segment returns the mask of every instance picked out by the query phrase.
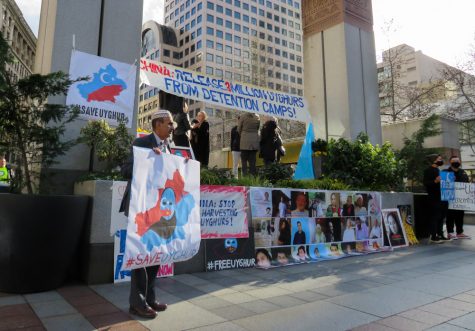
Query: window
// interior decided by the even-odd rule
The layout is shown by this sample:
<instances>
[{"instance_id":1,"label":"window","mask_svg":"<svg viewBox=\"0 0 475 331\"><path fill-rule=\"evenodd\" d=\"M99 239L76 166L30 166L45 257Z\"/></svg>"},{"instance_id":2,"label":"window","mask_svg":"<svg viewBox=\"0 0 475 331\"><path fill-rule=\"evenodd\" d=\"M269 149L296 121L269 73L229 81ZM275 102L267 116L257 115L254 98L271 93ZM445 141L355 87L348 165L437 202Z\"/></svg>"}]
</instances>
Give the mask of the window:
<instances>
[{"instance_id":1,"label":"window","mask_svg":"<svg viewBox=\"0 0 475 331\"><path fill-rule=\"evenodd\" d=\"M214 23L214 16L209 14L207 14L207 22Z\"/></svg>"},{"instance_id":2,"label":"window","mask_svg":"<svg viewBox=\"0 0 475 331\"><path fill-rule=\"evenodd\" d=\"M213 75L213 68L209 66L206 66L206 74L211 75Z\"/></svg>"},{"instance_id":3,"label":"window","mask_svg":"<svg viewBox=\"0 0 475 331\"><path fill-rule=\"evenodd\" d=\"M223 58L222 56L218 56L217 54L216 59L216 63L219 64L223 64Z\"/></svg>"},{"instance_id":4,"label":"window","mask_svg":"<svg viewBox=\"0 0 475 331\"><path fill-rule=\"evenodd\" d=\"M216 49L220 51L223 51L223 44L221 43L216 43Z\"/></svg>"},{"instance_id":5,"label":"window","mask_svg":"<svg viewBox=\"0 0 475 331\"><path fill-rule=\"evenodd\" d=\"M216 20L216 24L222 26L223 26L223 19L222 18L218 18L217 16Z\"/></svg>"},{"instance_id":6,"label":"window","mask_svg":"<svg viewBox=\"0 0 475 331\"><path fill-rule=\"evenodd\" d=\"M214 61L214 55L210 53L206 53L206 60L212 62Z\"/></svg>"},{"instance_id":7,"label":"window","mask_svg":"<svg viewBox=\"0 0 475 331\"><path fill-rule=\"evenodd\" d=\"M225 48L225 52L229 54L232 54L232 47L230 46L226 46Z\"/></svg>"},{"instance_id":8,"label":"window","mask_svg":"<svg viewBox=\"0 0 475 331\"><path fill-rule=\"evenodd\" d=\"M221 39L223 38L223 31L220 30L216 30L216 36Z\"/></svg>"},{"instance_id":9,"label":"window","mask_svg":"<svg viewBox=\"0 0 475 331\"><path fill-rule=\"evenodd\" d=\"M210 27L207 27L207 34L213 36L214 34L214 29Z\"/></svg>"},{"instance_id":10,"label":"window","mask_svg":"<svg viewBox=\"0 0 475 331\"><path fill-rule=\"evenodd\" d=\"M225 35L225 39L228 41L232 42L232 34L230 33L226 33Z\"/></svg>"},{"instance_id":11,"label":"window","mask_svg":"<svg viewBox=\"0 0 475 331\"><path fill-rule=\"evenodd\" d=\"M225 61L225 65L231 67L232 67L232 60L228 58L226 58Z\"/></svg>"},{"instance_id":12,"label":"window","mask_svg":"<svg viewBox=\"0 0 475 331\"><path fill-rule=\"evenodd\" d=\"M416 69L416 67L415 66L407 68L407 72L415 71Z\"/></svg>"},{"instance_id":13,"label":"window","mask_svg":"<svg viewBox=\"0 0 475 331\"><path fill-rule=\"evenodd\" d=\"M207 40L206 43L207 48L214 48L214 42L211 40Z\"/></svg>"}]
</instances>

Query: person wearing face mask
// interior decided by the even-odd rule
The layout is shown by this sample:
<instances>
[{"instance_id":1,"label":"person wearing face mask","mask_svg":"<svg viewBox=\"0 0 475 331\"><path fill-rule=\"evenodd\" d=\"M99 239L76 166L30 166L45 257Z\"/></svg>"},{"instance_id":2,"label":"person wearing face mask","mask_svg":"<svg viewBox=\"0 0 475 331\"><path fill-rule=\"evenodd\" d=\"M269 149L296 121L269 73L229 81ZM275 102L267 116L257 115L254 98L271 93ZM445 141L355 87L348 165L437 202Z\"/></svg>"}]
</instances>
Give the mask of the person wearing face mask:
<instances>
[{"instance_id":1,"label":"person wearing face mask","mask_svg":"<svg viewBox=\"0 0 475 331\"><path fill-rule=\"evenodd\" d=\"M464 210L454 210L450 209L447 211L446 226L449 239L465 239L470 237L465 235L463 231ZM450 159L450 166L445 171L449 172L453 172L455 177L455 182L469 182L469 178L465 171L461 168L461 164L459 156L452 156ZM455 225L456 233L454 233L454 223Z\"/></svg>"},{"instance_id":2,"label":"person wearing face mask","mask_svg":"<svg viewBox=\"0 0 475 331\"><path fill-rule=\"evenodd\" d=\"M430 242L435 243L440 243L443 241L448 240L443 234L443 221L445 217L447 206L446 202L441 201L440 182L441 180L439 167L443 165L443 159L441 155L435 154L427 155L427 159L431 165L424 171L423 181L427 194L428 194L430 231L431 233Z\"/></svg>"}]
</instances>

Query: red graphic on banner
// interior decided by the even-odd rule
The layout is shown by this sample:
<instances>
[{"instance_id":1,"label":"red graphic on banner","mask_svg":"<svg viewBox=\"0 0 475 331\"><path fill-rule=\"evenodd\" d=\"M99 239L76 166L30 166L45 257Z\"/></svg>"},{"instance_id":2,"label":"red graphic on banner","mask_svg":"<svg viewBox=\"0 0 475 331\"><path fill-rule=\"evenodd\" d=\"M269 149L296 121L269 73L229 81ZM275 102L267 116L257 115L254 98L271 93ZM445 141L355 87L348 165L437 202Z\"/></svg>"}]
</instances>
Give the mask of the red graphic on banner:
<instances>
[{"instance_id":1,"label":"red graphic on banner","mask_svg":"<svg viewBox=\"0 0 475 331\"><path fill-rule=\"evenodd\" d=\"M95 101L103 102L104 101L109 101L115 103L116 99L114 98L119 95L123 89L123 87L119 85L112 85L108 86L105 86L89 94L87 100L88 102Z\"/></svg>"},{"instance_id":2,"label":"red graphic on banner","mask_svg":"<svg viewBox=\"0 0 475 331\"><path fill-rule=\"evenodd\" d=\"M176 202L177 203L182 199L183 195L188 194L188 193L184 191L184 179L177 169L174 173L172 180L167 179L163 188L159 189L158 198L156 203L154 207L145 211L146 212L137 213L135 220L137 227L137 234L141 236L154 224L159 222L163 217L171 216L170 210L161 208L161 203L162 195L165 189L169 188L173 190L175 194Z\"/></svg>"}]
</instances>

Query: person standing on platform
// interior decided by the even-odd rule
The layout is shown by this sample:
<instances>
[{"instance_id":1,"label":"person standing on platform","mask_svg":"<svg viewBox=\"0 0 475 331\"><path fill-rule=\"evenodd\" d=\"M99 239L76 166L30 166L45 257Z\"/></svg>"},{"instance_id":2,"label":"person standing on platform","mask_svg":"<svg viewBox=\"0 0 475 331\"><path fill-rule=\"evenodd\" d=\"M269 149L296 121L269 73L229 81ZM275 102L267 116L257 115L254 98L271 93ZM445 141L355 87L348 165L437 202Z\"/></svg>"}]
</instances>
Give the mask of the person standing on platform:
<instances>
[{"instance_id":1,"label":"person standing on platform","mask_svg":"<svg viewBox=\"0 0 475 331\"><path fill-rule=\"evenodd\" d=\"M254 176L257 174L256 167L256 155L259 148L259 134L260 120L259 115L254 113L248 112L241 115L238 124L238 132L240 136L240 145L241 155L242 173L244 177L250 174Z\"/></svg>"},{"instance_id":2,"label":"person standing on platform","mask_svg":"<svg viewBox=\"0 0 475 331\"><path fill-rule=\"evenodd\" d=\"M260 153L264 161L264 164L267 166L275 162L276 162L276 153L279 146L278 145L279 133L280 129L278 128L277 123L275 118L272 118L265 122L261 130L260 135Z\"/></svg>"},{"instance_id":3,"label":"person standing on platform","mask_svg":"<svg viewBox=\"0 0 475 331\"><path fill-rule=\"evenodd\" d=\"M210 146L209 137L209 123L207 120L207 115L204 111L200 111L197 115L198 122L195 126L197 135L198 157L195 156L197 160L201 163L201 166L208 167L209 161Z\"/></svg>"},{"instance_id":4,"label":"person standing on platform","mask_svg":"<svg viewBox=\"0 0 475 331\"><path fill-rule=\"evenodd\" d=\"M156 297L155 290L155 281L159 269L159 265L143 268L131 270L131 283L129 301L129 311L131 314L146 318L155 318L158 312L163 311L167 309L167 305L159 302ZM153 132L149 135L137 139L133 142L133 146L152 149L157 154L170 153L169 142L169 138L172 133L174 128L174 124L171 113L166 110L159 110L152 115L152 128ZM121 169L122 174L128 181L128 182L119 211L128 216L131 196L131 186L133 171L133 149L128 159Z\"/></svg>"},{"instance_id":5,"label":"person standing on platform","mask_svg":"<svg viewBox=\"0 0 475 331\"><path fill-rule=\"evenodd\" d=\"M174 116L174 122L176 123L176 127L173 133L173 140L176 146L186 147L190 147L189 134L191 127L188 112L188 105L184 102L183 110L175 115Z\"/></svg>"},{"instance_id":6,"label":"person standing on platform","mask_svg":"<svg viewBox=\"0 0 475 331\"><path fill-rule=\"evenodd\" d=\"M463 230L464 216L464 210L456 210L448 209L447 211L446 226L449 239L466 239L470 237L465 234ZM452 156L449 161L451 166L444 171L453 172L455 177L455 182L469 182L469 178L465 171L461 167L461 162L459 156ZM455 224L456 234L454 231L454 226Z\"/></svg>"},{"instance_id":7,"label":"person standing on platform","mask_svg":"<svg viewBox=\"0 0 475 331\"><path fill-rule=\"evenodd\" d=\"M432 154L427 156L430 165L424 172L423 181L428 197L428 207L430 230L431 233L430 242L435 243L440 243L443 241L448 240L443 233L443 221L446 215L447 203L441 200L441 193L440 182L441 180L439 167L443 165L444 162L442 156L437 154Z\"/></svg>"},{"instance_id":8,"label":"person standing on platform","mask_svg":"<svg viewBox=\"0 0 475 331\"><path fill-rule=\"evenodd\" d=\"M199 123L197 119L193 119L191 122L190 140L190 144L194 154L196 160L199 160L199 155L198 136L198 129L197 124Z\"/></svg>"},{"instance_id":9,"label":"person standing on platform","mask_svg":"<svg viewBox=\"0 0 475 331\"><path fill-rule=\"evenodd\" d=\"M238 131L238 127L236 124L231 130L231 148L233 163L233 174L234 178L238 179L239 171L239 164L241 156L240 147L240 136ZM238 115L237 120L239 123L240 115L239 117Z\"/></svg>"}]
</instances>

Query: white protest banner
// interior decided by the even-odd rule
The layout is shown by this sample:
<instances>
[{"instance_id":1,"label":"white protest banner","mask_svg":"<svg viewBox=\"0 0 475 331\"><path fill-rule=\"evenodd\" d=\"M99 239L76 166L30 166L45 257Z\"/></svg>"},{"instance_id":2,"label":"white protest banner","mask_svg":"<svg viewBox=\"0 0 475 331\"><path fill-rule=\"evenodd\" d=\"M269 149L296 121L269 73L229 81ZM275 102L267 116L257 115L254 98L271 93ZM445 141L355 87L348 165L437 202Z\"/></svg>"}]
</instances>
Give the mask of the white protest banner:
<instances>
[{"instance_id":1,"label":"white protest banner","mask_svg":"<svg viewBox=\"0 0 475 331\"><path fill-rule=\"evenodd\" d=\"M110 232L113 237L114 235L114 283L130 281L130 271L126 270L122 270L124 254L125 252L125 246L127 223L128 223L127 218L124 214L119 212L121 202L127 185L127 181L113 181L112 190L111 215L111 219Z\"/></svg>"},{"instance_id":2,"label":"white protest banner","mask_svg":"<svg viewBox=\"0 0 475 331\"><path fill-rule=\"evenodd\" d=\"M159 62L155 62L144 58L141 61L141 69L140 73L142 82L146 84L172 94L218 106L244 111L292 120L297 120L310 123L311 119L308 110L308 106L304 98L300 96L270 90L255 86L232 82L217 78L204 75L200 73Z\"/></svg>"},{"instance_id":3,"label":"white protest banner","mask_svg":"<svg viewBox=\"0 0 475 331\"><path fill-rule=\"evenodd\" d=\"M198 252L201 240L199 207L200 193L200 167L199 162L168 154L157 155L150 149L133 147L134 163L125 252L123 269L125 270L188 260Z\"/></svg>"},{"instance_id":4,"label":"white protest banner","mask_svg":"<svg viewBox=\"0 0 475 331\"><path fill-rule=\"evenodd\" d=\"M454 200L449 201L449 209L471 211L475 211L475 184L471 183L456 182L454 183L455 189Z\"/></svg>"},{"instance_id":5,"label":"white protest banner","mask_svg":"<svg viewBox=\"0 0 475 331\"><path fill-rule=\"evenodd\" d=\"M132 65L74 50L72 53L69 74L71 79L73 80L83 77L89 77L89 81L80 81L71 85L67 95L66 104L79 107L80 112L78 117L89 120L104 120L112 125L118 125L119 121L124 121L129 129L132 127L133 114L134 109L136 76L137 68L135 64Z\"/></svg>"},{"instance_id":6,"label":"white protest banner","mask_svg":"<svg viewBox=\"0 0 475 331\"><path fill-rule=\"evenodd\" d=\"M220 186L202 185L201 190L200 210L201 212L201 239L249 238L246 201L247 195L247 190L245 187L233 186Z\"/></svg>"}]
</instances>

